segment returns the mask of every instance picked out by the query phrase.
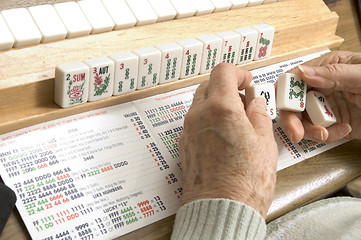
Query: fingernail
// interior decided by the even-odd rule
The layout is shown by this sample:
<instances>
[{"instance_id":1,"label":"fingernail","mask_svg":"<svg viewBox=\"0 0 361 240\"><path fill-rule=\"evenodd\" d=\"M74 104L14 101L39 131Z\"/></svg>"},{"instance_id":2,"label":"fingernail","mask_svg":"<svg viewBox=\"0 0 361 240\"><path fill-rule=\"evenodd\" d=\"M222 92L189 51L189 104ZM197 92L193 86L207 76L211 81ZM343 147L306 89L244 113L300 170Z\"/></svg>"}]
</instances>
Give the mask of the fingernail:
<instances>
[{"instance_id":1,"label":"fingernail","mask_svg":"<svg viewBox=\"0 0 361 240\"><path fill-rule=\"evenodd\" d=\"M339 135L340 133L340 136L345 136L351 132L352 130L351 126L348 124L344 124L340 125L340 126L338 130Z\"/></svg>"},{"instance_id":2,"label":"fingernail","mask_svg":"<svg viewBox=\"0 0 361 240\"><path fill-rule=\"evenodd\" d=\"M316 141L318 141L323 142L324 140L324 135L323 130L319 130L321 131L316 132L313 137Z\"/></svg>"},{"instance_id":3,"label":"fingernail","mask_svg":"<svg viewBox=\"0 0 361 240\"><path fill-rule=\"evenodd\" d=\"M267 107L267 104L265 98L261 96L259 96L255 98L255 103L261 105L265 108Z\"/></svg>"},{"instance_id":4,"label":"fingernail","mask_svg":"<svg viewBox=\"0 0 361 240\"><path fill-rule=\"evenodd\" d=\"M301 72L306 76L311 77L315 76L315 72L313 68L312 67L304 66L299 65L298 67Z\"/></svg>"}]
</instances>

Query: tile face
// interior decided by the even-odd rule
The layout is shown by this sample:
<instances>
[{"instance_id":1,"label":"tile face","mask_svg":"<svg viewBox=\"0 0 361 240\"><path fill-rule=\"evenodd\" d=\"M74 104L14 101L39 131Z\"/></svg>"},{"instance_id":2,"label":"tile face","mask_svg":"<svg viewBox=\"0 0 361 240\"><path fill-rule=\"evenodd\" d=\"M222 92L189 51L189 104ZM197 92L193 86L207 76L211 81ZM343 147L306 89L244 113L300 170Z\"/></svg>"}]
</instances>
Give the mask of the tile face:
<instances>
[{"instance_id":1,"label":"tile face","mask_svg":"<svg viewBox=\"0 0 361 240\"><path fill-rule=\"evenodd\" d=\"M231 8L232 5L230 1L228 0L211 0L211 1L214 6L215 7L214 12L225 11Z\"/></svg>"},{"instance_id":2,"label":"tile face","mask_svg":"<svg viewBox=\"0 0 361 240\"><path fill-rule=\"evenodd\" d=\"M251 27L258 31L258 37L256 49L255 54L255 60L260 60L258 59L266 58L270 56L272 47L275 29L271 26L266 24L259 24L261 25L256 25Z\"/></svg>"},{"instance_id":3,"label":"tile face","mask_svg":"<svg viewBox=\"0 0 361 240\"><path fill-rule=\"evenodd\" d=\"M1 12L1 13L15 40L13 47L20 47L32 45L39 43L42 37L40 32L29 12L26 8L18 8L16 9L5 10Z\"/></svg>"},{"instance_id":4,"label":"tile face","mask_svg":"<svg viewBox=\"0 0 361 240\"><path fill-rule=\"evenodd\" d=\"M238 34L232 31L228 31L226 32L217 33L218 37L219 36L223 39L223 43L220 62L225 62L229 63L236 64L238 59L239 50L241 38L240 34Z\"/></svg>"},{"instance_id":5,"label":"tile face","mask_svg":"<svg viewBox=\"0 0 361 240\"><path fill-rule=\"evenodd\" d=\"M179 45L175 43L166 43L168 44L157 45L156 48L160 50L162 53L161 60L160 75L160 79L159 83L161 84L170 82L179 79L181 67L182 60L183 48Z\"/></svg>"},{"instance_id":6,"label":"tile face","mask_svg":"<svg viewBox=\"0 0 361 240\"><path fill-rule=\"evenodd\" d=\"M76 2L63 2L65 3L60 3L54 4L54 6L56 10L64 24L68 32L66 38L70 38L82 36L87 35L91 32L92 28L79 6Z\"/></svg>"},{"instance_id":7,"label":"tile face","mask_svg":"<svg viewBox=\"0 0 361 240\"><path fill-rule=\"evenodd\" d=\"M245 89L246 104L248 107L248 105L253 99L257 97L262 96L265 98L267 105L267 114L272 118L270 119L275 119L277 114L276 113L276 98L274 84L270 83L264 83L262 84L255 84L251 85Z\"/></svg>"},{"instance_id":8,"label":"tile face","mask_svg":"<svg viewBox=\"0 0 361 240\"><path fill-rule=\"evenodd\" d=\"M193 16L196 12L196 8L193 5L191 0L170 0L170 1L176 10L177 12L177 14L175 18L182 18L189 17Z\"/></svg>"},{"instance_id":9,"label":"tile face","mask_svg":"<svg viewBox=\"0 0 361 240\"><path fill-rule=\"evenodd\" d=\"M154 23L157 21L158 17L151 6L147 0L126 0L126 2L132 11L137 20L136 25L142 25Z\"/></svg>"},{"instance_id":10,"label":"tile face","mask_svg":"<svg viewBox=\"0 0 361 240\"><path fill-rule=\"evenodd\" d=\"M66 35L67 35L67 31L64 25L53 6L48 4L49 5L42 5L30 7L28 9L30 13L38 27L41 33L42 37L41 42L49 42L58 40L65 39Z\"/></svg>"},{"instance_id":11,"label":"tile face","mask_svg":"<svg viewBox=\"0 0 361 240\"><path fill-rule=\"evenodd\" d=\"M13 36L3 18L0 12L0 50L4 50L12 48L13 44L14 44L14 40Z\"/></svg>"},{"instance_id":12,"label":"tile face","mask_svg":"<svg viewBox=\"0 0 361 240\"><path fill-rule=\"evenodd\" d=\"M313 124L316 125L322 126L326 128L330 126L336 122L336 118L324 94L316 91L311 91L307 93L307 97L306 110Z\"/></svg>"},{"instance_id":13,"label":"tile face","mask_svg":"<svg viewBox=\"0 0 361 240\"><path fill-rule=\"evenodd\" d=\"M161 51L153 47L146 47L148 48L143 48L132 51L139 57L138 68L138 74L137 89L142 89L157 85L159 82L160 69L161 59Z\"/></svg>"},{"instance_id":14,"label":"tile face","mask_svg":"<svg viewBox=\"0 0 361 240\"><path fill-rule=\"evenodd\" d=\"M139 60L137 55L131 52L124 52L116 54L108 56L115 62L115 69L114 82L113 95L118 95L130 92L135 91L137 85L138 63Z\"/></svg>"},{"instance_id":15,"label":"tile face","mask_svg":"<svg viewBox=\"0 0 361 240\"><path fill-rule=\"evenodd\" d=\"M54 96L54 100L60 107L65 108L85 103L88 99L89 85L89 67L85 64L81 62L74 62L72 63L63 64L57 66L55 70L55 81Z\"/></svg>"},{"instance_id":16,"label":"tile face","mask_svg":"<svg viewBox=\"0 0 361 240\"><path fill-rule=\"evenodd\" d=\"M158 17L157 23L158 22L165 21L174 19L177 13L173 6L170 2L169 0L148 0L151 6L152 6Z\"/></svg>"},{"instance_id":17,"label":"tile face","mask_svg":"<svg viewBox=\"0 0 361 240\"><path fill-rule=\"evenodd\" d=\"M231 9L233 9L245 7L248 5L249 1L250 0L230 0L230 1L232 5Z\"/></svg>"},{"instance_id":18,"label":"tile face","mask_svg":"<svg viewBox=\"0 0 361 240\"><path fill-rule=\"evenodd\" d=\"M114 23L104 6L100 0L81 0L83 1L78 1L78 4L92 27L91 33L93 34L110 31L114 28Z\"/></svg>"},{"instance_id":19,"label":"tile face","mask_svg":"<svg viewBox=\"0 0 361 240\"><path fill-rule=\"evenodd\" d=\"M114 78L114 61L107 57L102 57L96 58L84 61L85 64L89 66L90 71L89 84L89 94L88 101L95 101L106 98L111 97L113 92Z\"/></svg>"},{"instance_id":20,"label":"tile face","mask_svg":"<svg viewBox=\"0 0 361 240\"><path fill-rule=\"evenodd\" d=\"M280 75L278 79L277 88L277 107L281 110L286 110L296 112L301 112L305 110L306 100L307 84L297 75L290 73L286 73Z\"/></svg>"},{"instance_id":21,"label":"tile face","mask_svg":"<svg viewBox=\"0 0 361 240\"><path fill-rule=\"evenodd\" d=\"M203 49L201 65L200 72L201 74L210 72L220 61L220 57L222 48L222 40L223 39L218 36L211 34L213 35L209 35L198 37L197 39L201 41L203 44Z\"/></svg>"},{"instance_id":22,"label":"tile face","mask_svg":"<svg viewBox=\"0 0 361 240\"><path fill-rule=\"evenodd\" d=\"M210 0L193 0L193 4L196 9L196 11L195 15L202 15L212 13L214 10L214 6L211 2Z\"/></svg>"},{"instance_id":23,"label":"tile face","mask_svg":"<svg viewBox=\"0 0 361 240\"><path fill-rule=\"evenodd\" d=\"M199 40L193 39L186 39L188 40L183 40L176 42L183 47L182 63L181 68L181 72L180 77L181 79L191 77L199 74L200 70L201 61L203 45Z\"/></svg>"},{"instance_id":24,"label":"tile face","mask_svg":"<svg viewBox=\"0 0 361 240\"><path fill-rule=\"evenodd\" d=\"M254 6L259 5L263 3L263 0L248 0L249 2L247 6L247 7L252 6Z\"/></svg>"},{"instance_id":25,"label":"tile face","mask_svg":"<svg viewBox=\"0 0 361 240\"><path fill-rule=\"evenodd\" d=\"M241 40L237 64L241 64L249 62L254 60L255 53L257 41L258 39L258 32L254 29L249 27L245 27L247 28L243 28L237 29L234 31L241 35Z\"/></svg>"},{"instance_id":26,"label":"tile face","mask_svg":"<svg viewBox=\"0 0 361 240\"><path fill-rule=\"evenodd\" d=\"M102 0L103 3L110 16L111 16L115 24L114 29L120 29L124 28L133 27L136 23L136 19L134 15L130 9L125 1L126 0Z\"/></svg>"}]
</instances>

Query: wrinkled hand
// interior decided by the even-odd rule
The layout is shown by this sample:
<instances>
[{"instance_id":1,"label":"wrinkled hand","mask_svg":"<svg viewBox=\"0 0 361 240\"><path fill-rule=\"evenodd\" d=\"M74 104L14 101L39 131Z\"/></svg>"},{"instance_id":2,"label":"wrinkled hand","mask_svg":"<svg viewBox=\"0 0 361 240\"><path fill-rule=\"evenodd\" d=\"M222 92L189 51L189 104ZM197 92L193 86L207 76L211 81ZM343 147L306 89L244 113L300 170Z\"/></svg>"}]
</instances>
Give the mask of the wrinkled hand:
<instances>
[{"instance_id":1,"label":"wrinkled hand","mask_svg":"<svg viewBox=\"0 0 361 240\"><path fill-rule=\"evenodd\" d=\"M257 98L250 103L246 110L238 91L247 87L252 79L252 75L247 71L239 69L232 65L223 63L216 66L211 73L210 80L200 85L195 94L193 103L185 119L184 130L180 142L180 154L183 172L183 188L182 205L198 199L209 198L226 198L244 203L253 208L265 217L273 198L276 178L276 169L278 154L277 145L274 139L271 119L266 112L266 101L261 97Z\"/></svg>"},{"instance_id":2,"label":"wrinkled hand","mask_svg":"<svg viewBox=\"0 0 361 240\"><path fill-rule=\"evenodd\" d=\"M361 53L335 51L324 55L316 59L310 61L289 71L298 75L308 84L308 90L315 90L324 93L336 117L337 121L335 124L327 128L313 125L309 119L306 113L297 113L285 111L280 111L282 125L292 142L298 142L303 138L313 140L320 142L333 142L346 137L350 139L361 139Z\"/></svg>"}]
</instances>

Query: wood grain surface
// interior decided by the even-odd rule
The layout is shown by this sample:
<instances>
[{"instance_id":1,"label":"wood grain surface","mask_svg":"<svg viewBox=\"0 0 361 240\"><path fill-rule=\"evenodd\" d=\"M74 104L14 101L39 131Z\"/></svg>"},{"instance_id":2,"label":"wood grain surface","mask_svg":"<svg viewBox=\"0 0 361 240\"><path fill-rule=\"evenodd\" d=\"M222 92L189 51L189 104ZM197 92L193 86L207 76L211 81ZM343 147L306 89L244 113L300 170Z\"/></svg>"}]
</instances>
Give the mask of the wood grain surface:
<instances>
[{"instance_id":1,"label":"wood grain surface","mask_svg":"<svg viewBox=\"0 0 361 240\"><path fill-rule=\"evenodd\" d=\"M354 140L314 157L278 172L275 198L266 220L269 221L296 208L325 197L331 194L346 185L348 182L361 174L361 140ZM361 52L361 39L360 22L357 15L354 0L340 0L338 1L326 1L331 11L335 11L339 15L339 19L336 34L346 40L337 50L344 50ZM139 239L169 239L171 233L174 220L174 216L171 216L148 226L118 238L122 240ZM12 213L0 237L0 239L31 239L16 209ZM24 1L16 0L9 1L5 0L0 0L0 10L38 5L46 3L65 2L60 0L53 1L39 0ZM198 79L198 81L204 81L206 77ZM44 84L51 84L51 82L45 82ZM55 106L46 106L50 108Z\"/></svg>"}]
</instances>

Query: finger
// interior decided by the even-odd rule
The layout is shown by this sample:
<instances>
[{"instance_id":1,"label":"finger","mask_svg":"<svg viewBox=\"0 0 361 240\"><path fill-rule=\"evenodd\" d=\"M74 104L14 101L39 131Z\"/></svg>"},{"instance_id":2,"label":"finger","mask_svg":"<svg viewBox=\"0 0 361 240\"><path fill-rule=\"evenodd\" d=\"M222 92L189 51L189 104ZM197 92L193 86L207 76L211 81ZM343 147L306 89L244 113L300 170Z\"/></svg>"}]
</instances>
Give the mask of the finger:
<instances>
[{"instance_id":1,"label":"finger","mask_svg":"<svg viewBox=\"0 0 361 240\"><path fill-rule=\"evenodd\" d=\"M242 102L245 108L246 105L246 99L244 94L239 93L240 98L242 99Z\"/></svg>"},{"instance_id":2,"label":"finger","mask_svg":"<svg viewBox=\"0 0 361 240\"><path fill-rule=\"evenodd\" d=\"M300 141L301 141L304 136L304 128L302 122L302 113L298 113L281 110L280 113L280 118L282 127L291 141L291 142L296 143Z\"/></svg>"},{"instance_id":3,"label":"finger","mask_svg":"<svg viewBox=\"0 0 361 240\"><path fill-rule=\"evenodd\" d=\"M323 126L313 125L308 119L304 119L302 122L304 129L304 137L302 138L309 140L313 140L319 142L326 142L329 136L329 133L326 128L322 127Z\"/></svg>"},{"instance_id":4,"label":"finger","mask_svg":"<svg viewBox=\"0 0 361 240\"><path fill-rule=\"evenodd\" d=\"M361 94L350 93L348 92L343 92L342 94L345 99L350 102L354 104L359 108L361 109Z\"/></svg>"},{"instance_id":5,"label":"finger","mask_svg":"<svg viewBox=\"0 0 361 240\"><path fill-rule=\"evenodd\" d=\"M212 71L210 77L208 88L208 97L213 97L222 99L225 101L238 98L238 89L243 87L249 84L252 79L252 75L248 71L236 68L233 64L225 63L221 63L216 66Z\"/></svg>"},{"instance_id":6,"label":"finger","mask_svg":"<svg viewBox=\"0 0 361 240\"><path fill-rule=\"evenodd\" d=\"M306 62L306 63L302 64L302 66L312 66L310 67L325 66L331 64L361 64L361 53L357 53L345 51L333 51L328 53L327 53L319 57ZM297 69L297 67L287 72L291 72L293 73L294 69Z\"/></svg>"},{"instance_id":7,"label":"finger","mask_svg":"<svg viewBox=\"0 0 361 240\"><path fill-rule=\"evenodd\" d=\"M241 79L241 83L238 87L238 90L243 90L250 85L251 81L252 81L253 77L252 73L246 70L239 68L237 68L237 79Z\"/></svg>"},{"instance_id":8,"label":"finger","mask_svg":"<svg viewBox=\"0 0 361 240\"><path fill-rule=\"evenodd\" d=\"M351 126L349 124L343 123L336 123L334 124L328 128L327 129L329 133L329 136L327 140L327 143L331 143L339 140L342 139L348 135L352 130Z\"/></svg>"},{"instance_id":9,"label":"finger","mask_svg":"<svg viewBox=\"0 0 361 240\"><path fill-rule=\"evenodd\" d=\"M246 114L253 127L258 134L262 136L269 137L273 137L273 133L272 122L271 118L268 115L266 111L267 107L265 99L262 97L257 97L251 101L247 107L246 112Z\"/></svg>"},{"instance_id":10,"label":"finger","mask_svg":"<svg viewBox=\"0 0 361 240\"><path fill-rule=\"evenodd\" d=\"M324 66L330 64L361 64L361 53L352 52L346 51L332 51L317 58L304 63L304 65L311 66Z\"/></svg>"},{"instance_id":11,"label":"finger","mask_svg":"<svg viewBox=\"0 0 361 240\"><path fill-rule=\"evenodd\" d=\"M207 97L208 80L199 85L195 92L193 99L192 104L197 105L201 104Z\"/></svg>"},{"instance_id":12,"label":"finger","mask_svg":"<svg viewBox=\"0 0 361 240\"><path fill-rule=\"evenodd\" d=\"M330 64L332 65L320 66L321 67L298 66L298 70L293 70L297 73L294 74L300 75L303 80L309 85L313 87L343 91L346 91L356 93L361 93L361 83L360 79L361 71L361 64L354 65L348 64Z\"/></svg>"}]
</instances>

